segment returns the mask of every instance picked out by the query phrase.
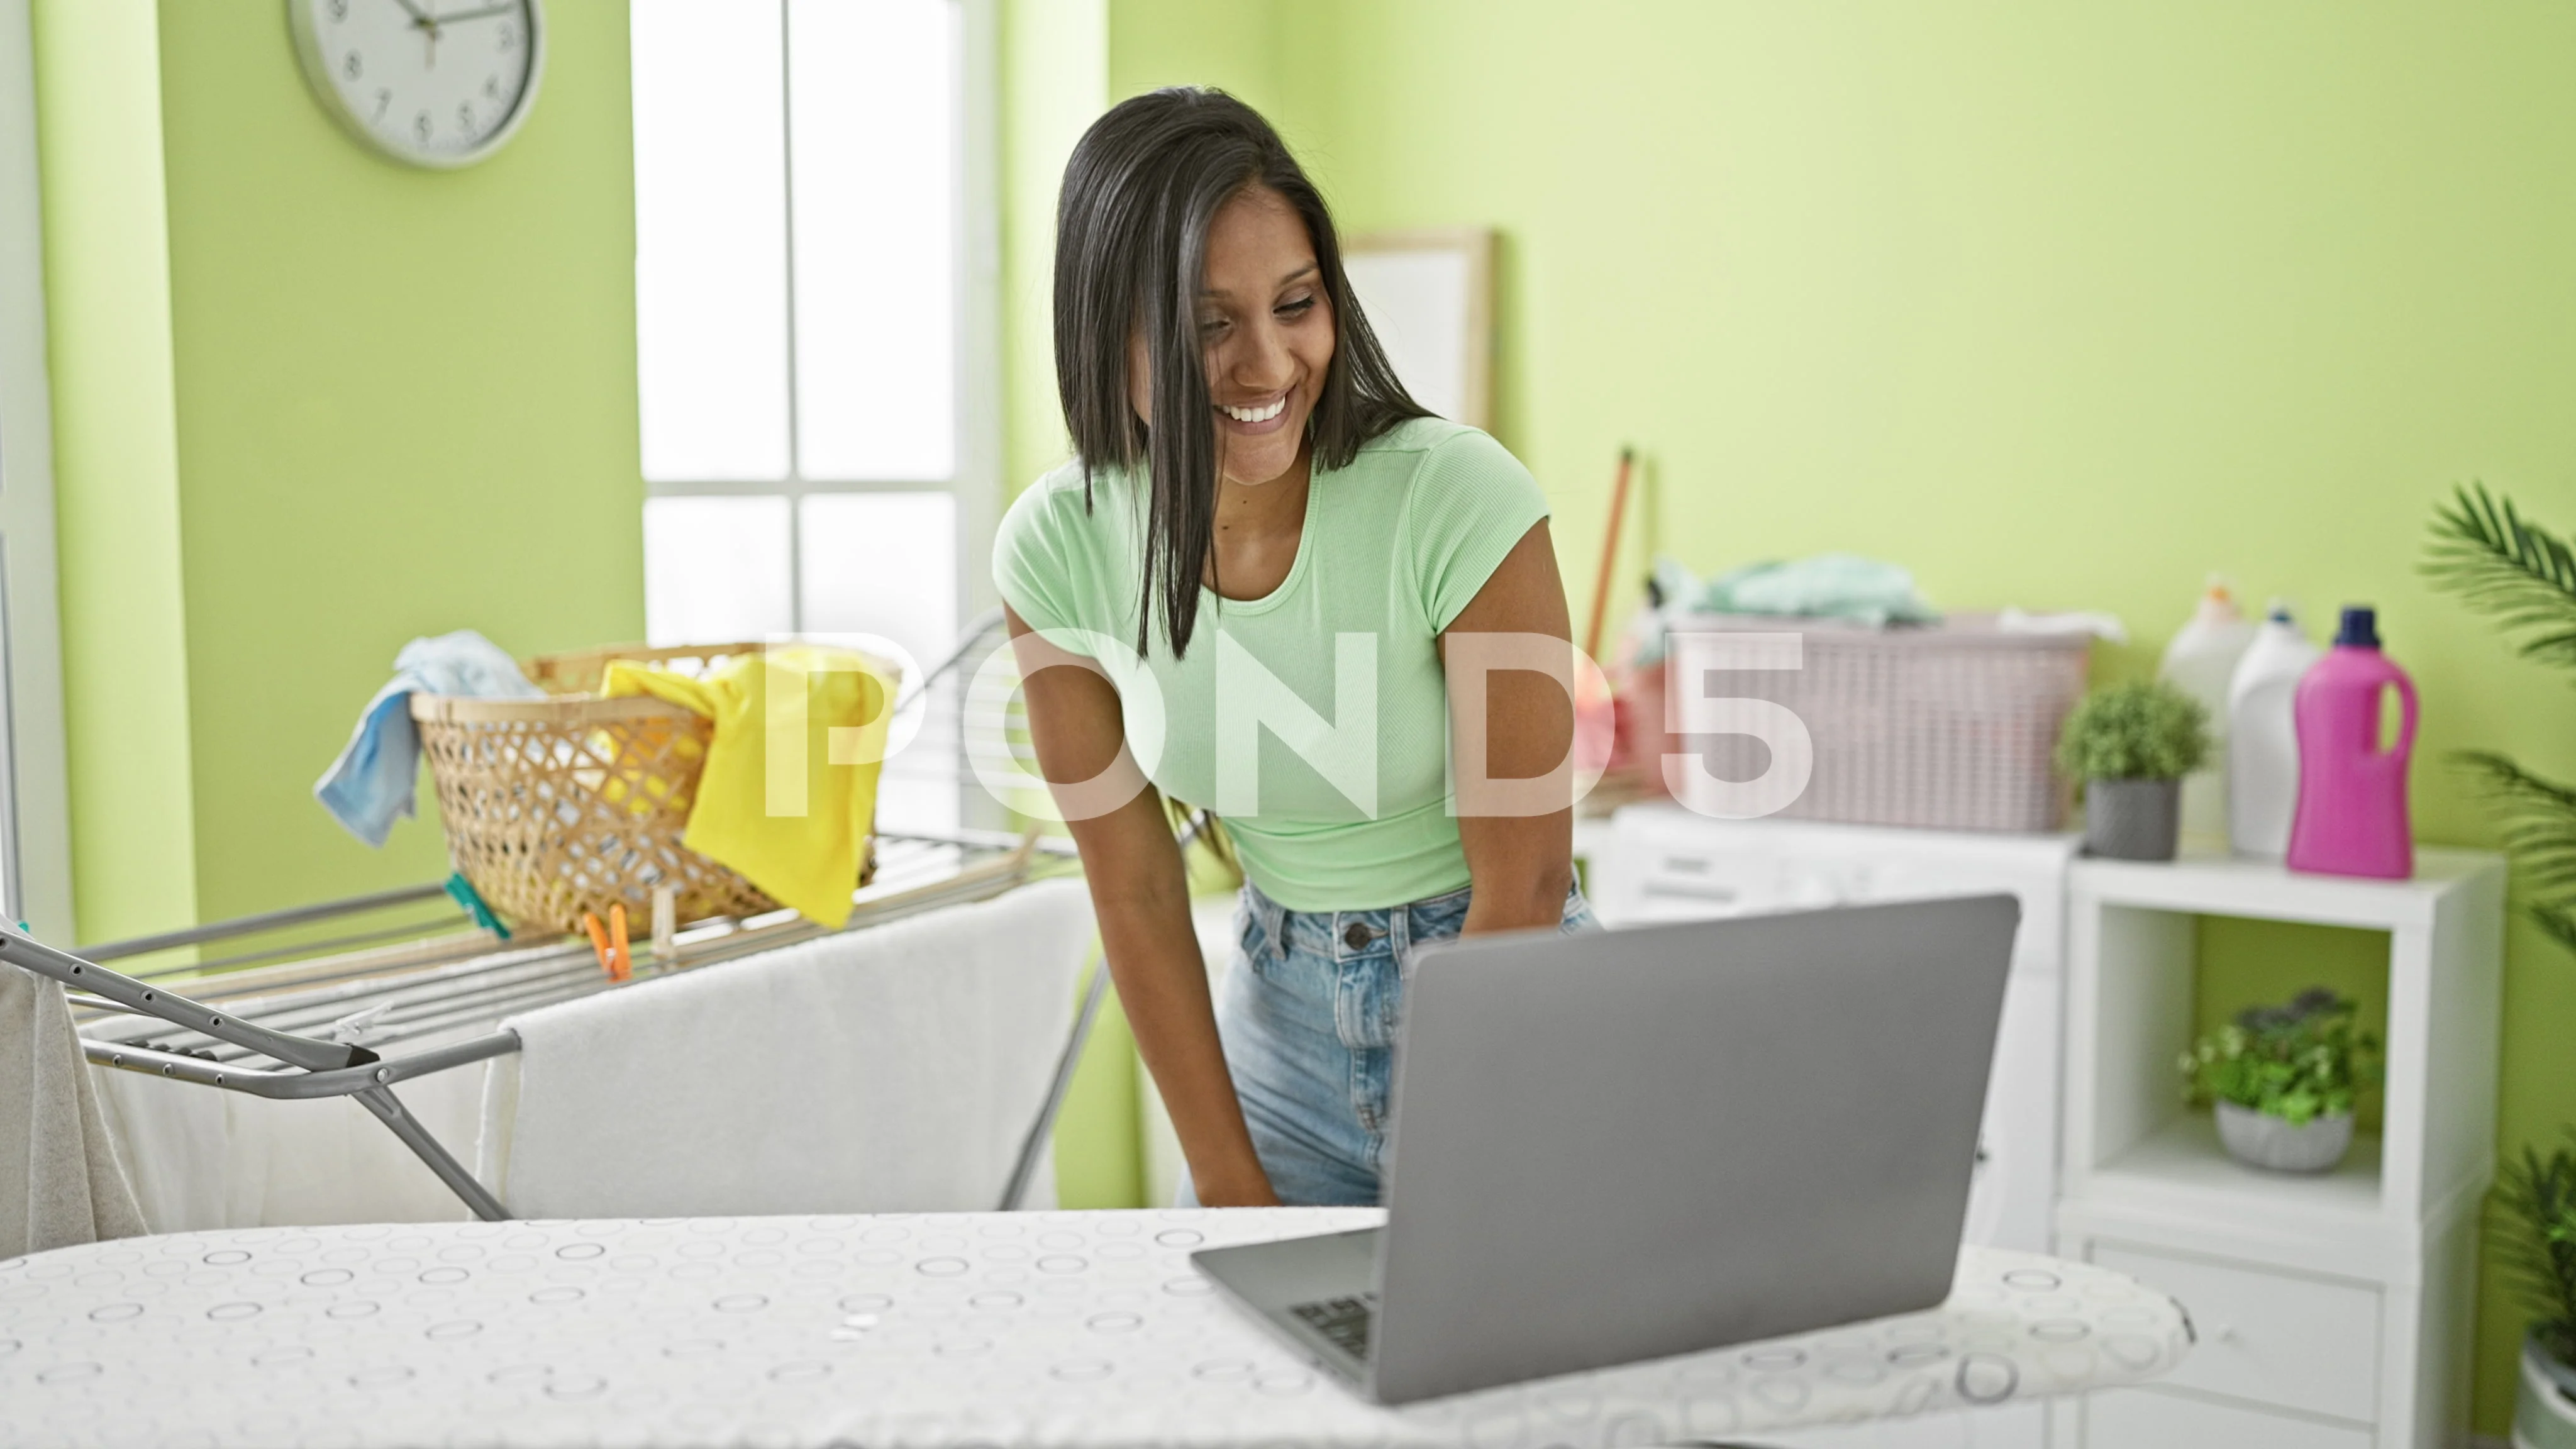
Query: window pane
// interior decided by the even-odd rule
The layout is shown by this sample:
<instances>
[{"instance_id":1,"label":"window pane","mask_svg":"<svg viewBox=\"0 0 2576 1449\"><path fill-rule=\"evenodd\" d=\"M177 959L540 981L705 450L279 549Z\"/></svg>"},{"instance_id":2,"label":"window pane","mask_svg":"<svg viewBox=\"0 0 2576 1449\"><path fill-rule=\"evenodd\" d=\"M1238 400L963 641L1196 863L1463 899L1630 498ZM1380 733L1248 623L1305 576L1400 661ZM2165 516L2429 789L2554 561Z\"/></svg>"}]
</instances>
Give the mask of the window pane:
<instances>
[{"instance_id":1,"label":"window pane","mask_svg":"<svg viewBox=\"0 0 2576 1449\"><path fill-rule=\"evenodd\" d=\"M808 481L945 481L955 468L961 14L954 0L789 0L798 464Z\"/></svg>"},{"instance_id":2,"label":"window pane","mask_svg":"<svg viewBox=\"0 0 2576 1449\"><path fill-rule=\"evenodd\" d=\"M650 481L782 480L788 475L788 353L781 10L774 4L707 5L701 0L634 0L631 13L640 428L643 476Z\"/></svg>"},{"instance_id":3,"label":"window pane","mask_svg":"<svg viewBox=\"0 0 2576 1449\"><path fill-rule=\"evenodd\" d=\"M776 496L649 497L645 504L645 582L648 642L657 646L761 640L791 631L789 499Z\"/></svg>"},{"instance_id":4,"label":"window pane","mask_svg":"<svg viewBox=\"0 0 2576 1449\"><path fill-rule=\"evenodd\" d=\"M919 670L935 669L952 649L958 629L957 519L954 495L942 492L811 495L801 500L799 552L806 631L825 634L859 632L883 635L911 653ZM957 723L963 678L945 678L921 701L923 724L908 746L885 762L878 802L879 821L888 829L948 830L959 825L963 784ZM909 696L921 681L907 678L902 689Z\"/></svg>"},{"instance_id":5,"label":"window pane","mask_svg":"<svg viewBox=\"0 0 2576 1449\"><path fill-rule=\"evenodd\" d=\"M811 631L876 633L912 652L925 669L936 665L952 647L958 626L956 499L946 491L809 495L802 500L800 552L804 629Z\"/></svg>"}]
</instances>

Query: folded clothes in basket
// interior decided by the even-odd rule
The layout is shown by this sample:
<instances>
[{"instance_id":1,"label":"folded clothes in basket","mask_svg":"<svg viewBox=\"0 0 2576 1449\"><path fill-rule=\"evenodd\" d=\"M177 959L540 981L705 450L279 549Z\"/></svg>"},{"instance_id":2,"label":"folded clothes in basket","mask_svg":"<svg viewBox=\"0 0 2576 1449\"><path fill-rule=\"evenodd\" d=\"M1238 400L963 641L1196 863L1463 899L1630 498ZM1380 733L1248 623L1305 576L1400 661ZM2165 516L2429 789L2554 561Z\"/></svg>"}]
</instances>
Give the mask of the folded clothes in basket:
<instances>
[{"instance_id":1,"label":"folded clothes in basket","mask_svg":"<svg viewBox=\"0 0 2576 1449\"><path fill-rule=\"evenodd\" d=\"M1937 623L1941 614L1922 598L1909 571L1897 565L1849 554L1830 553L1799 560L1757 563L1731 570L1708 581L1695 605L1700 612L1841 619L1878 627L1893 623Z\"/></svg>"},{"instance_id":2,"label":"folded clothes in basket","mask_svg":"<svg viewBox=\"0 0 2576 1449\"><path fill-rule=\"evenodd\" d=\"M413 639L397 654L394 677L369 700L345 748L313 788L316 798L346 829L370 846L382 846L396 818L415 816L414 790L419 768L420 741L408 704L413 692L488 698L542 698L542 691L524 677L513 658L476 631L462 630L440 636Z\"/></svg>"},{"instance_id":3,"label":"folded clothes in basket","mask_svg":"<svg viewBox=\"0 0 2576 1449\"><path fill-rule=\"evenodd\" d=\"M897 682L896 667L853 650L797 645L739 657L703 679L629 660L609 663L600 689L604 697L650 695L713 719L714 729L682 842L687 848L735 871L769 896L821 924L837 928L846 922L873 819L878 778L889 735Z\"/></svg>"}]
</instances>

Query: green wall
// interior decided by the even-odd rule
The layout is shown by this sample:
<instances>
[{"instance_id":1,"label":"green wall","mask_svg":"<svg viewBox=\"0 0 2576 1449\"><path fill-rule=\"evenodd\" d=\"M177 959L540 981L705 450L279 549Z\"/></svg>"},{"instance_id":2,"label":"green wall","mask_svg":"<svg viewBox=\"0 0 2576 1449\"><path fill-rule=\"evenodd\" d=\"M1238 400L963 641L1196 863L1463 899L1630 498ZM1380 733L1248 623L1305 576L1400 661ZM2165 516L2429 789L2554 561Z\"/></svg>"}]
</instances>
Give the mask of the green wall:
<instances>
[{"instance_id":1,"label":"green wall","mask_svg":"<svg viewBox=\"0 0 2576 1449\"><path fill-rule=\"evenodd\" d=\"M80 939L94 940L444 875L435 811L374 852L340 831L309 795L398 649L412 636L472 626L519 654L641 637L641 486L636 450L630 142L624 5L596 0L553 6L547 68L530 121L495 159L454 174L405 168L359 148L328 120L298 71L282 7L271 0L168 0L155 9L136 0L47 0L38 13L58 430L64 625Z\"/></svg>"},{"instance_id":2,"label":"green wall","mask_svg":"<svg viewBox=\"0 0 2576 1449\"><path fill-rule=\"evenodd\" d=\"M1333 0L1293 7L1244 0L1192 9L1201 58L1165 46L1112 55L1112 76L1138 84L1204 79L1267 97L1351 230L1476 222L1501 230L1497 429L1550 491L1567 578L1589 587L1618 445L1640 447L1647 487L1621 565L1633 577L1652 547L1704 568L1839 547L1904 561L1943 606L2111 609L2139 634L2102 672L2144 672L2214 568L2252 595L2289 594L2318 622L2338 603L2371 601L2427 703L2414 786L2420 833L2433 840L2492 845L2489 817L2438 759L2458 746L2500 747L2564 779L2576 775L2576 698L2413 573L2431 503L2454 480L2484 477L2560 528L2576 531L2576 186L2576 90L2564 84L2576 10L2543 3L2052 6L1508 0ZM2511 1150L2576 1118L2576 962L2519 924L2509 945L2500 1147ZM2325 979L2351 974L2350 940L2211 929L2204 997L2258 995L2312 959ZM2482 1301L2478 1423L2503 1426L2520 1311L2492 1272ZM1112 34L1147 29L1167 4L1119 5Z\"/></svg>"},{"instance_id":3,"label":"green wall","mask_svg":"<svg viewBox=\"0 0 2576 1449\"><path fill-rule=\"evenodd\" d=\"M200 907L211 918L446 874L434 803L379 854L352 840L310 799L310 785L345 740L356 712L408 638L471 626L519 655L642 637L641 485L636 422L630 119L624 4L594 0L550 6L546 70L530 121L495 158L460 172L429 172L378 160L331 124L298 71L280 7L266 0L164 0L161 19L178 413Z\"/></svg>"}]
</instances>

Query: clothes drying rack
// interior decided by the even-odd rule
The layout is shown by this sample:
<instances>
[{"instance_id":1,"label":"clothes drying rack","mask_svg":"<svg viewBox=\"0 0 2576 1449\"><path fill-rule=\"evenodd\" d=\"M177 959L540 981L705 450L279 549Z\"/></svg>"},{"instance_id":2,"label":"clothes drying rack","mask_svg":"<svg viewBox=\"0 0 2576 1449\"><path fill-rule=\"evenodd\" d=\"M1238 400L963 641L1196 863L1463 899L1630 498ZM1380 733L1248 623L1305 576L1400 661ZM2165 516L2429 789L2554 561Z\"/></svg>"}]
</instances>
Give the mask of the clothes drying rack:
<instances>
[{"instance_id":1,"label":"clothes drying rack","mask_svg":"<svg viewBox=\"0 0 2576 1449\"><path fill-rule=\"evenodd\" d=\"M789 911L695 922L637 954L632 980L610 982L587 939L568 936L509 946L454 907L443 885L431 883L65 952L0 926L0 960L58 981L70 990L86 1059L94 1064L278 1100L351 1097L378 1119L481 1219L507 1220L511 1213L398 1099L396 1084L518 1051L521 1039L507 1027L471 1032L477 1023L607 990L649 989L661 977L833 934ZM875 870L842 931L995 896L1054 868L1076 869L1071 842L990 830L883 831L874 838ZM1103 1001L1109 974L1105 962L1094 969L1039 1106L1023 1138L999 1204L1005 1211L1021 1206ZM290 947L242 952L127 974L102 963L187 948L204 949L423 906L438 907L436 916ZM1000 629L998 609L976 620L956 649L912 694L926 697ZM950 689L951 762L963 762L962 686ZM1185 849L1208 825L1203 813L1178 834ZM166 983L188 976L187 995Z\"/></svg>"}]
</instances>

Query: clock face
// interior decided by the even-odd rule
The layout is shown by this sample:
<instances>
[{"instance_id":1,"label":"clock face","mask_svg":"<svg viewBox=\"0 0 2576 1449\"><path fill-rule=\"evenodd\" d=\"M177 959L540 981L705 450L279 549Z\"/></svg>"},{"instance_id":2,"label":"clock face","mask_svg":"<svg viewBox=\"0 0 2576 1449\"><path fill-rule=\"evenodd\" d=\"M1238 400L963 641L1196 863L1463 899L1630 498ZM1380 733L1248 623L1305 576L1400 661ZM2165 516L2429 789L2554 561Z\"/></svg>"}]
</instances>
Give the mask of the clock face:
<instances>
[{"instance_id":1,"label":"clock face","mask_svg":"<svg viewBox=\"0 0 2576 1449\"><path fill-rule=\"evenodd\" d=\"M496 149L526 116L542 66L540 0L288 0L291 24L307 78L343 128L397 159L424 166L451 167L471 163Z\"/></svg>"}]
</instances>

